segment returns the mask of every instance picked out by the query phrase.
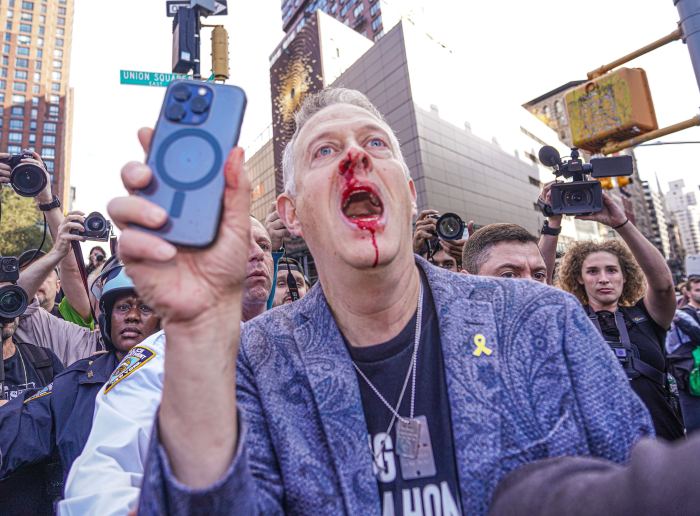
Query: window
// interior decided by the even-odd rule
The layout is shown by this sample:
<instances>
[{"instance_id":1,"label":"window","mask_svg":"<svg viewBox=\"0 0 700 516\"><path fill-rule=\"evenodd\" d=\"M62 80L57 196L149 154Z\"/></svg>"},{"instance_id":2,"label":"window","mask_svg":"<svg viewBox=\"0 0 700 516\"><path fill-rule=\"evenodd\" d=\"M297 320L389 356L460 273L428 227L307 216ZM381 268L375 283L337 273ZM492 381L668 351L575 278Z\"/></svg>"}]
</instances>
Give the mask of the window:
<instances>
[{"instance_id":1,"label":"window","mask_svg":"<svg viewBox=\"0 0 700 516\"><path fill-rule=\"evenodd\" d=\"M63 51L60 49L55 49L53 52L53 57L59 59L63 57Z\"/></svg>"},{"instance_id":2,"label":"window","mask_svg":"<svg viewBox=\"0 0 700 516\"><path fill-rule=\"evenodd\" d=\"M6 32L4 36L4 41L9 43L10 41L11 43L11 33L7 32Z\"/></svg>"},{"instance_id":3,"label":"window","mask_svg":"<svg viewBox=\"0 0 700 516\"><path fill-rule=\"evenodd\" d=\"M13 25L11 20L8 20L6 23L6 30L8 31L12 31L12 29Z\"/></svg>"},{"instance_id":4,"label":"window","mask_svg":"<svg viewBox=\"0 0 700 516\"><path fill-rule=\"evenodd\" d=\"M57 125L56 123L50 122L44 122L43 128L43 132L45 133L54 134L56 133Z\"/></svg>"},{"instance_id":5,"label":"window","mask_svg":"<svg viewBox=\"0 0 700 516\"><path fill-rule=\"evenodd\" d=\"M0 77L6 78L8 75L8 70L7 68L3 68L1 69L0 70Z\"/></svg>"},{"instance_id":6,"label":"window","mask_svg":"<svg viewBox=\"0 0 700 516\"><path fill-rule=\"evenodd\" d=\"M37 47L43 47L44 40L42 39L44 38L38 38L37 41Z\"/></svg>"},{"instance_id":7,"label":"window","mask_svg":"<svg viewBox=\"0 0 700 516\"><path fill-rule=\"evenodd\" d=\"M369 11L370 15L370 16L374 17L374 16L380 9L380 3L378 2L374 4L373 4Z\"/></svg>"},{"instance_id":8,"label":"window","mask_svg":"<svg viewBox=\"0 0 700 516\"><path fill-rule=\"evenodd\" d=\"M377 30L382 24L382 18L383 17L379 16L375 19L374 19L371 25L373 31L377 31Z\"/></svg>"},{"instance_id":9,"label":"window","mask_svg":"<svg viewBox=\"0 0 700 516\"><path fill-rule=\"evenodd\" d=\"M65 16L66 14L66 8L64 7L59 7L58 10L58 15L61 16Z\"/></svg>"},{"instance_id":10,"label":"window","mask_svg":"<svg viewBox=\"0 0 700 516\"><path fill-rule=\"evenodd\" d=\"M44 163L46 167L47 171L52 172L54 171L54 161L52 160L44 160Z\"/></svg>"},{"instance_id":11,"label":"window","mask_svg":"<svg viewBox=\"0 0 700 516\"><path fill-rule=\"evenodd\" d=\"M62 61L60 60L53 60L53 67L56 68L60 69L62 66Z\"/></svg>"},{"instance_id":12,"label":"window","mask_svg":"<svg viewBox=\"0 0 700 516\"><path fill-rule=\"evenodd\" d=\"M59 17L57 19L57 24L61 26L64 26L65 24L65 18Z\"/></svg>"},{"instance_id":13,"label":"window","mask_svg":"<svg viewBox=\"0 0 700 516\"><path fill-rule=\"evenodd\" d=\"M22 150L21 146L13 145L9 145L7 149L7 152L11 154L18 154L22 152Z\"/></svg>"},{"instance_id":14,"label":"window","mask_svg":"<svg viewBox=\"0 0 700 516\"><path fill-rule=\"evenodd\" d=\"M36 134L32 133L30 133L28 142L29 144L33 144L36 143Z\"/></svg>"},{"instance_id":15,"label":"window","mask_svg":"<svg viewBox=\"0 0 700 516\"><path fill-rule=\"evenodd\" d=\"M3 90L6 88L6 81L4 80L0 80L0 89L4 89Z\"/></svg>"},{"instance_id":16,"label":"window","mask_svg":"<svg viewBox=\"0 0 700 516\"><path fill-rule=\"evenodd\" d=\"M34 9L34 2L24 1L22 3L22 9L31 11L32 10Z\"/></svg>"},{"instance_id":17,"label":"window","mask_svg":"<svg viewBox=\"0 0 700 516\"><path fill-rule=\"evenodd\" d=\"M31 39L30 37L26 35L21 34L17 36L17 40L19 44L25 45L29 45L31 41Z\"/></svg>"},{"instance_id":18,"label":"window","mask_svg":"<svg viewBox=\"0 0 700 516\"><path fill-rule=\"evenodd\" d=\"M60 38L56 38L55 42L55 46L58 47L63 47L64 41L64 40Z\"/></svg>"},{"instance_id":19,"label":"window","mask_svg":"<svg viewBox=\"0 0 700 516\"><path fill-rule=\"evenodd\" d=\"M55 145L56 143L56 137L53 135L44 135L42 139L42 145Z\"/></svg>"},{"instance_id":20,"label":"window","mask_svg":"<svg viewBox=\"0 0 700 516\"><path fill-rule=\"evenodd\" d=\"M27 59L21 58L17 58L15 62L16 69L17 68L28 68L29 64L29 60Z\"/></svg>"},{"instance_id":21,"label":"window","mask_svg":"<svg viewBox=\"0 0 700 516\"><path fill-rule=\"evenodd\" d=\"M37 127L37 121L35 120L30 120L30 130L35 131L36 131Z\"/></svg>"},{"instance_id":22,"label":"window","mask_svg":"<svg viewBox=\"0 0 700 516\"><path fill-rule=\"evenodd\" d=\"M17 143L21 143L22 141L22 133L10 132L8 135L8 141L10 142Z\"/></svg>"},{"instance_id":23,"label":"window","mask_svg":"<svg viewBox=\"0 0 700 516\"><path fill-rule=\"evenodd\" d=\"M41 70L42 64L43 63L39 60L36 60L35 63L35 70Z\"/></svg>"},{"instance_id":24,"label":"window","mask_svg":"<svg viewBox=\"0 0 700 516\"><path fill-rule=\"evenodd\" d=\"M30 115L31 119L37 119L38 115L38 109L34 108L32 109L31 110Z\"/></svg>"},{"instance_id":25,"label":"window","mask_svg":"<svg viewBox=\"0 0 700 516\"><path fill-rule=\"evenodd\" d=\"M50 95L49 100L50 103L53 104L57 104L57 106L60 102L60 96L58 95Z\"/></svg>"},{"instance_id":26,"label":"window","mask_svg":"<svg viewBox=\"0 0 700 516\"><path fill-rule=\"evenodd\" d=\"M10 8L10 11L9 9L6 15L8 19L13 18L13 12Z\"/></svg>"},{"instance_id":27,"label":"window","mask_svg":"<svg viewBox=\"0 0 700 516\"><path fill-rule=\"evenodd\" d=\"M33 84L32 87L32 93L35 94L35 95L40 93L40 85L38 84Z\"/></svg>"},{"instance_id":28,"label":"window","mask_svg":"<svg viewBox=\"0 0 700 516\"><path fill-rule=\"evenodd\" d=\"M61 72L57 71L53 71L51 74L52 80L55 81L60 81L62 77Z\"/></svg>"},{"instance_id":29,"label":"window","mask_svg":"<svg viewBox=\"0 0 700 516\"><path fill-rule=\"evenodd\" d=\"M64 36L64 32L65 32L63 28L57 28L56 31L56 35L59 36Z\"/></svg>"},{"instance_id":30,"label":"window","mask_svg":"<svg viewBox=\"0 0 700 516\"><path fill-rule=\"evenodd\" d=\"M8 44L4 44L3 47L3 54L9 54L10 52L10 45Z\"/></svg>"},{"instance_id":31,"label":"window","mask_svg":"<svg viewBox=\"0 0 700 516\"><path fill-rule=\"evenodd\" d=\"M27 24L21 23L19 27L20 32L32 33L32 28L31 24Z\"/></svg>"},{"instance_id":32,"label":"window","mask_svg":"<svg viewBox=\"0 0 700 516\"><path fill-rule=\"evenodd\" d=\"M41 153L42 157L46 157L53 158L55 157L55 148L51 147L46 147L44 148L43 148Z\"/></svg>"},{"instance_id":33,"label":"window","mask_svg":"<svg viewBox=\"0 0 700 516\"><path fill-rule=\"evenodd\" d=\"M24 127L23 126L23 119L11 119L9 123L9 127L11 130L22 131Z\"/></svg>"},{"instance_id":34,"label":"window","mask_svg":"<svg viewBox=\"0 0 700 516\"><path fill-rule=\"evenodd\" d=\"M41 36L43 36L45 33L45 27L44 25L40 25L38 30L38 34Z\"/></svg>"},{"instance_id":35,"label":"window","mask_svg":"<svg viewBox=\"0 0 700 516\"><path fill-rule=\"evenodd\" d=\"M25 21L29 21L29 22L33 21L33 17L31 13L28 13L25 12L21 13L21 20Z\"/></svg>"},{"instance_id":36,"label":"window","mask_svg":"<svg viewBox=\"0 0 700 516\"><path fill-rule=\"evenodd\" d=\"M28 77L28 72L24 70L16 70L15 73L15 79L24 80L26 80Z\"/></svg>"},{"instance_id":37,"label":"window","mask_svg":"<svg viewBox=\"0 0 700 516\"><path fill-rule=\"evenodd\" d=\"M7 56L2 56L2 65L6 66L9 65L9 57Z\"/></svg>"},{"instance_id":38,"label":"window","mask_svg":"<svg viewBox=\"0 0 700 516\"><path fill-rule=\"evenodd\" d=\"M30 52L30 51L29 47L17 47L16 49L17 55L28 56L29 56Z\"/></svg>"},{"instance_id":39,"label":"window","mask_svg":"<svg viewBox=\"0 0 700 516\"><path fill-rule=\"evenodd\" d=\"M356 17L364 11L364 3L360 3L354 10L353 12L355 17Z\"/></svg>"},{"instance_id":40,"label":"window","mask_svg":"<svg viewBox=\"0 0 700 516\"><path fill-rule=\"evenodd\" d=\"M34 82L40 82L41 80L41 73L39 72L34 72L33 77Z\"/></svg>"},{"instance_id":41,"label":"window","mask_svg":"<svg viewBox=\"0 0 700 516\"><path fill-rule=\"evenodd\" d=\"M42 4L41 7L41 11L40 11L42 14L46 14L47 10L47 8L46 4Z\"/></svg>"},{"instance_id":42,"label":"window","mask_svg":"<svg viewBox=\"0 0 700 516\"><path fill-rule=\"evenodd\" d=\"M12 106L11 109L11 116L22 117L24 116L24 107L22 106Z\"/></svg>"},{"instance_id":43,"label":"window","mask_svg":"<svg viewBox=\"0 0 700 516\"><path fill-rule=\"evenodd\" d=\"M52 83L51 88L51 90L56 92L60 92L60 83Z\"/></svg>"},{"instance_id":44,"label":"window","mask_svg":"<svg viewBox=\"0 0 700 516\"><path fill-rule=\"evenodd\" d=\"M43 56L43 50L41 49L37 49L36 53L36 57L38 58L42 58Z\"/></svg>"},{"instance_id":45,"label":"window","mask_svg":"<svg viewBox=\"0 0 700 516\"><path fill-rule=\"evenodd\" d=\"M56 117L56 119L59 115L59 107L54 105L50 105L49 108L49 116L53 118L54 117Z\"/></svg>"},{"instance_id":46,"label":"window","mask_svg":"<svg viewBox=\"0 0 700 516\"><path fill-rule=\"evenodd\" d=\"M12 98L12 103L15 104L24 104L24 103L26 99L24 95L13 95Z\"/></svg>"},{"instance_id":47,"label":"window","mask_svg":"<svg viewBox=\"0 0 700 516\"><path fill-rule=\"evenodd\" d=\"M44 15L40 15L39 20L40 24L45 24L46 20L46 17Z\"/></svg>"}]
</instances>

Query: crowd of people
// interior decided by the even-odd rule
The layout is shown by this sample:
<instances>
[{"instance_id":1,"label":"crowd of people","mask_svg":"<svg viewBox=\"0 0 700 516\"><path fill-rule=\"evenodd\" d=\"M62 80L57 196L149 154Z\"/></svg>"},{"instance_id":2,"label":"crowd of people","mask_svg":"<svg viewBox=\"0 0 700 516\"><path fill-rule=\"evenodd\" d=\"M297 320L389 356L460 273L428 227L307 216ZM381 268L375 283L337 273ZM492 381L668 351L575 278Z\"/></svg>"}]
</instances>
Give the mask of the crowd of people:
<instances>
[{"instance_id":1,"label":"crowd of people","mask_svg":"<svg viewBox=\"0 0 700 516\"><path fill-rule=\"evenodd\" d=\"M47 222L54 244L46 254L25 261L16 282L31 302L20 316L2 319L3 389L0 404L0 508L2 514L315 514L694 514L700 501L696 479L700 470L700 364L700 276L690 276L677 292L664 257L637 229L614 199L604 193L602 210L581 218L608 226L618 237L601 242L576 242L558 263L556 253L562 215L549 216L539 236L514 223L467 225L463 238L440 238L436 210L417 211L417 192L395 134L367 98L357 91L331 87L306 98L296 116L296 129L282 159L285 187L263 222L250 216L250 188L239 147L227 157L221 224L215 244L205 249L181 249L136 227L159 228L168 214L134 193L110 202L110 217L122 231L111 258L100 245L91 249L87 265L76 262L75 243L84 241L82 212L64 213L48 185L35 199ZM301 236L314 259L319 279L313 286L302 263L286 255L284 242ZM125 188L133 193L149 184L151 170L133 161L121 170ZM539 201L550 204L550 185L544 185ZM138 134L147 152L150 130ZM0 163L0 182L7 182L8 168Z\"/></svg>"}]
</instances>

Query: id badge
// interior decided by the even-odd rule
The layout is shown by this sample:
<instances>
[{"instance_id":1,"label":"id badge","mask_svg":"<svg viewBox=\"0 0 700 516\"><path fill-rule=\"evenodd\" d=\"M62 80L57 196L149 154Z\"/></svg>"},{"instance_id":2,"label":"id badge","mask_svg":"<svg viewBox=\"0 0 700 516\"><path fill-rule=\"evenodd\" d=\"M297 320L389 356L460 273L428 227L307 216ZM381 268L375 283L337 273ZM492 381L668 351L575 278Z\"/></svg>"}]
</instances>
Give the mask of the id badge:
<instances>
[{"instance_id":1,"label":"id badge","mask_svg":"<svg viewBox=\"0 0 700 516\"><path fill-rule=\"evenodd\" d=\"M437 474L428 425L426 416L419 416L415 418L420 424L417 456L414 458L399 455L402 478L408 480L431 477ZM397 429L397 440L398 438L398 427Z\"/></svg>"}]
</instances>

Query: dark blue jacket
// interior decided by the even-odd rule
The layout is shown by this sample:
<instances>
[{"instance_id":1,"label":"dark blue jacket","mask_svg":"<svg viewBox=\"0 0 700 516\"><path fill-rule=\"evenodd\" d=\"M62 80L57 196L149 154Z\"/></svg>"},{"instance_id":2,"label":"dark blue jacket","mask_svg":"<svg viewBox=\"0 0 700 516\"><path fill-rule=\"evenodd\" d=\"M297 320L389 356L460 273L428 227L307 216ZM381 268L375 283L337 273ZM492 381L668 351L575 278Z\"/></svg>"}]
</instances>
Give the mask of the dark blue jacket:
<instances>
[{"instance_id":1,"label":"dark blue jacket","mask_svg":"<svg viewBox=\"0 0 700 516\"><path fill-rule=\"evenodd\" d=\"M119 362L113 351L96 355L76 362L55 377L53 382L40 391L29 391L0 408L0 478L4 478L24 466L49 459L57 450L62 463L64 481L75 458L81 453L91 429L96 396Z\"/></svg>"}]
</instances>

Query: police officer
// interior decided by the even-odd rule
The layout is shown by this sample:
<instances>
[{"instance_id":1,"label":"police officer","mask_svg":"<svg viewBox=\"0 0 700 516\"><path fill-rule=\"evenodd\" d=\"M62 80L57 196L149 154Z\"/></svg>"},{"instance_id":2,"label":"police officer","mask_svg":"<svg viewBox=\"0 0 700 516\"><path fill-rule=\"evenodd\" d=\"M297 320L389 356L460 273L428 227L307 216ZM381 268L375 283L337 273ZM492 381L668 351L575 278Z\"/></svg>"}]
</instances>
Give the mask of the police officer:
<instances>
[{"instance_id":1,"label":"police officer","mask_svg":"<svg viewBox=\"0 0 700 516\"><path fill-rule=\"evenodd\" d=\"M114 267L102 273L104 279L100 301L100 330L108 350L77 362L55 377L53 382L39 391L29 391L0 409L0 477L6 477L28 465L47 460L57 452L61 462L64 480L74 460L81 452L91 429L96 395L104 385L113 386L149 359L149 352L145 349L134 351L135 346L159 329L160 321L151 308L140 300L131 281L120 264L116 263ZM43 489L44 485L37 485L36 489Z\"/></svg>"}]
</instances>

